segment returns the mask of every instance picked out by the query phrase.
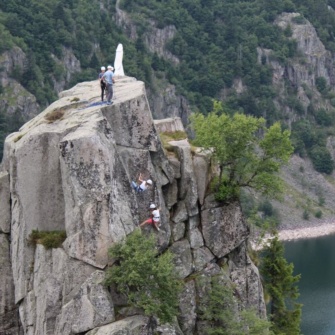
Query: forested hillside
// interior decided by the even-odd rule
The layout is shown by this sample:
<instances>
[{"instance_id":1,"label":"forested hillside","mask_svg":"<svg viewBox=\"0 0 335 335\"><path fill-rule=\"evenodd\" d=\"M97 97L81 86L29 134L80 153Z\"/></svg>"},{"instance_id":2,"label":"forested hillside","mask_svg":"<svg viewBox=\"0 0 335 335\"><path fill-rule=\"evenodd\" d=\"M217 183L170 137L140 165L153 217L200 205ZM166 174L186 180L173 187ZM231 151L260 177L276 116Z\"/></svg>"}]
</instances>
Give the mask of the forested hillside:
<instances>
[{"instance_id":1,"label":"forested hillside","mask_svg":"<svg viewBox=\"0 0 335 335\"><path fill-rule=\"evenodd\" d=\"M330 54L335 52L335 25L335 0L280 0L276 1L256 0L245 1L231 0L176 0L172 1L152 0L85 0L8 0L0 3L0 52L4 54L17 46L22 49L26 57L25 67L15 67L7 74L10 80L16 80L29 92L35 96L40 106L44 107L55 99L59 91L81 81L95 79L100 66L113 62L117 44L122 43L125 49L124 66L126 74L145 81L151 95L159 97L167 85L174 85L177 94L186 98L192 109L207 113L212 109L213 99L222 100L227 111L237 111L266 118L269 125L278 120L291 129L296 153L303 157L308 156L312 159L315 169L322 173L331 174L334 166L327 144L327 138L334 133L333 127L335 98L335 78L331 75L325 77L313 67L309 67L306 76L313 76L311 85L301 82L294 82L289 75L297 66L302 67L309 63L302 52L298 50L296 39L292 38L292 27L289 23L284 29L275 22L281 13L300 13L292 19L292 24L303 25L309 21L315 28L318 36ZM1 149L4 136L23 121L7 111L9 105L16 102L6 100L8 87L2 83L0 95L6 103L1 105L0 115ZM161 31L168 27L173 27L173 33L163 48L173 56L173 61L154 51L149 41L154 29ZM280 86L274 84L274 64L284 69ZM118 8L128 17L127 25L120 24ZM66 62L66 56L70 53L77 62Z\"/></svg>"},{"instance_id":2,"label":"forested hillside","mask_svg":"<svg viewBox=\"0 0 335 335\"><path fill-rule=\"evenodd\" d=\"M304 64L305 58L297 51L295 39L290 38L292 33L290 26L283 30L274 24L276 17L283 12L297 12L302 15L295 17L295 23L303 25L307 18L316 28L319 37L328 50L335 51L335 42L333 33L335 26L335 16L331 5L335 5L333 1L281 1L273 2L257 0L253 1L195 1L187 0L166 2L158 1L140 1L126 0L122 2L124 9L131 14L136 24L142 28L141 34L145 34L146 26L140 23L149 19L155 19L158 28L173 24L177 30L175 37L169 42L168 49L179 58L180 62L177 66L168 66L152 63L154 69L161 67L165 72L170 82L174 83L195 107L205 113L212 109L212 99L223 99L226 106L233 111L240 110L248 114L266 117L269 123L279 120L292 127L296 152L303 156L307 154L312 158L315 168L321 172L329 173L333 172L333 163L326 147L326 137L332 129L334 115L335 95L333 91L334 81L330 87L323 76L316 77L315 85L324 100L328 100L327 108L323 107L324 102L313 103L313 92L306 87L305 90L311 101L308 106L304 106L297 98L298 87L288 80L284 92L280 92L272 84L273 71L264 54L258 62L257 48L271 49L271 61L276 61L284 66L294 60ZM238 79L246 88L241 92L236 88ZM296 122L287 122L287 115L282 111L286 108L290 110L290 120Z\"/></svg>"},{"instance_id":3,"label":"forested hillside","mask_svg":"<svg viewBox=\"0 0 335 335\"><path fill-rule=\"evenodd\" d=\"M72 86L79 82L96 78L101 65L113 63L117 44L122 43L127 51L127 56L124 60L124 65L127 70L127 74L141 79L145 79L145 69L141 65L143 61L143 53L117 28L113 18L115 11L115 1L105 0L101 1L93 0L8 0L0 2L0 64L5 53L11 51L16 46L22 49L25 55L24 66L14 65L8 74L4 65L0 70L0 98L6 102L0 105L0 161L2 157L3 142L5 135L17 129L26 119L17 117L23 109L18 107L18 115L14 116L7 111L12 107L16 108L14 99L8 98L11 88L11 81L17 81L30 93L34 95L42 109L56 99L58 91ZM67 57L69 53L76 62L68 62Z\"/></svg>"}]
</instances>

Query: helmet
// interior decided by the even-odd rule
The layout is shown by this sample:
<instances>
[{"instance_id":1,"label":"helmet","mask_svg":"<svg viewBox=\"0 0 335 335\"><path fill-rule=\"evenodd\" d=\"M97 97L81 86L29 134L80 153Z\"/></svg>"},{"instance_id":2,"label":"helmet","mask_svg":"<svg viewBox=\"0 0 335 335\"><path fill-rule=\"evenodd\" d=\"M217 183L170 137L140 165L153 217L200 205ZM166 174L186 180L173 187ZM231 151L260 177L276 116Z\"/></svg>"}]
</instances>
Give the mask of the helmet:
<instances>
[{"instance_id":1,"label":"helmet","mask_svg":"<svg viewBox=\"0 0 335 335\"><path fill-rule=\"evenodd\" d=\"M147 184L152 185L153 184L152 180L148 179L146 182Z\"/></svg>"},{"instance_id":2,"label":"helmet","mask_svg":"<svg viewBox=\"0 0 335 335\"><path fill-rule=\"evenodd\" d=\"M106 69L103 65L101 68L102 71L105 71Z\"/></svg>"},{"instance_id":3,"label":"helmet","mask_svg":"<svg viewBox=\"0 0 335 335\"><path fill-rule=\"evenodd\" d=\"M154 204L150 204L150 208L149 206L150 209L155 209L156 207L156 205Z\"/></svg>"}]
</instances>

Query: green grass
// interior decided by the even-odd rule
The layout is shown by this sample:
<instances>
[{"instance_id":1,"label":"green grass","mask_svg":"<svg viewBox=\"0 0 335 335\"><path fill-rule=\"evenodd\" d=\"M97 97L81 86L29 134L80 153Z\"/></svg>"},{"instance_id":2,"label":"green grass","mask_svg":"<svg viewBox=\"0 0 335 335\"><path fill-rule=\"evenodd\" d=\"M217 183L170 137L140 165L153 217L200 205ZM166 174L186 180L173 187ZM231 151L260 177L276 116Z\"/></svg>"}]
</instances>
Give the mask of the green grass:
<instances>
[{"instance_id":1,"label":"green grass","mask_svg":"<svg viewBox=\"0 0 335 335\"><path fill-rule=\"evenodd\" d=\"M66 238L66 232L64 231L45 231L33 230L31 234L29 236L29 242L34 245L38 244L42 244L46 249L57 248L61 247L63 242Z\"/></svg>"},{"instance_id":2,"label":"green grass","mask_svg":"<svg viewBox=\"0 0 335 335\"><path fill-rule=\"evenodd\" d=\"M163 145L164 149L170 152L174 152L174 148L168 143L171 141L177 141L182 140L187 138L187 134L183 131L177 131L175 132L163 132L159 134Z\"/></svg>"},{"instance_id":3,"label":"green grass","mask_svg":"<svg viewBox=\"0 0 335 335\"><path fill-rule=\"evenodd\" d=\"M13 140L14 144L15 143L19 141L25 134L20 134L15 138Z\"/></svg>"},{"instance_id":4,"label":"green grass","mask_svg":"<svg viewBox=\"0 0 335 335\"><path fill-rule=\"evenodd\" d=\"M57 120L59 120L63 118L65 111L62 109L57 108L52 111L48 113L45 115L45 119L51 123Z\"/></svg>"}]
</instances>

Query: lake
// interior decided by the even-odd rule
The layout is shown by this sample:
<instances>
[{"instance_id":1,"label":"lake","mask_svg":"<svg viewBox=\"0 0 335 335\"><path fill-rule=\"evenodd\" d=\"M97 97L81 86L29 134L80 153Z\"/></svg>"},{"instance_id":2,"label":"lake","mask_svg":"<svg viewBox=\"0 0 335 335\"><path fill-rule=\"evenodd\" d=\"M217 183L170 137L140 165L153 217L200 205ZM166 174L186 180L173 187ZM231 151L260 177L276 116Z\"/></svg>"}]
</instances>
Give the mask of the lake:
<instances>
[{"instance_id":1,"label":"lake","mask_svg":"<svg viewBox=\"0 0 335 335\"><path fill-rule=\"evenodd\" d=\"M294 263L294 274L301 274L301 278L299 285L300 296L298 301L304 305L302 309L302 319L301 330L303 335L335 335L335 235L330 235L316 238L285 242L285 255L289 263Z\"/></svg>"}]
</instances>

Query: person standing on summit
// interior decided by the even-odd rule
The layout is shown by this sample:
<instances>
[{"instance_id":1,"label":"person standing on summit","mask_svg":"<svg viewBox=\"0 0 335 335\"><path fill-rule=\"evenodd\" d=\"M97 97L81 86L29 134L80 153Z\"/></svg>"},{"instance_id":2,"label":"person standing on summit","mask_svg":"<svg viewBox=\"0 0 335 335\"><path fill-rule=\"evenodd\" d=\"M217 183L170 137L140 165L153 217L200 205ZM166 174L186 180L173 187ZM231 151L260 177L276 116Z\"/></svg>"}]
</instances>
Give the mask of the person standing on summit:
<instances>
[{"instance_id":1,"label":"person standing on summit","mask_svg":"<svg viewBox=\"0 0 335 335\"><path fill-rule=\"evenodd\" d=\"M103 65L101 68L101 73L99 75L99 79L101 90L101 101L104 101L104 96L106 87L106 83L105 82L102 78L104 74L106 69L105 68Z\"/></svg>"},{"instance_id":2,"label":"person standing on summit","mask_svg":"<svg viewBox=\"0 0 335 335\"><path fill-rule=\"evenodd\" d=\"M103 75L102 77L105 82L106 82L107 96L107 105L111 105L112 104L113 90L113 84L115 81L113 77L114 77L114 73L112 72L113 68L111 65L108 65L107 70Z\"/></svg>"}]
</instances>

